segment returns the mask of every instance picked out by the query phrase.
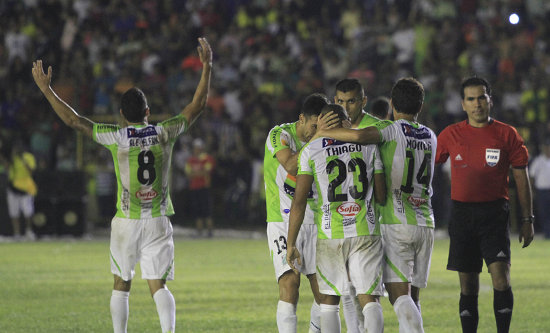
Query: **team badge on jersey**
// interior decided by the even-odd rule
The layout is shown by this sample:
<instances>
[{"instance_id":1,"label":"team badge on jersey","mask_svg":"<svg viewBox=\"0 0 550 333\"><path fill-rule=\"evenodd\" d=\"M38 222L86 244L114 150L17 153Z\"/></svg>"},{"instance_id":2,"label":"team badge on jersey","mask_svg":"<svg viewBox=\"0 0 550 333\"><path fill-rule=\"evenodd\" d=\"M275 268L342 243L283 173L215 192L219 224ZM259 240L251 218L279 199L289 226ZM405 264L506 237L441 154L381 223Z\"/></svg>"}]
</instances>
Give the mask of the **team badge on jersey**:
<instances>
[{"instance_id":1,"label":"team badge on jersey","mask_svg":"<svg viewBox=\"0 0 550 333\"><path fill-rule=\"evenodd\" d=\"M500 149L495 149L487 148L486 151L486 156L485 154L486 161L488 166L492 167L496 166L499 161L500 157Z\"/></svg>"}]
</instances>

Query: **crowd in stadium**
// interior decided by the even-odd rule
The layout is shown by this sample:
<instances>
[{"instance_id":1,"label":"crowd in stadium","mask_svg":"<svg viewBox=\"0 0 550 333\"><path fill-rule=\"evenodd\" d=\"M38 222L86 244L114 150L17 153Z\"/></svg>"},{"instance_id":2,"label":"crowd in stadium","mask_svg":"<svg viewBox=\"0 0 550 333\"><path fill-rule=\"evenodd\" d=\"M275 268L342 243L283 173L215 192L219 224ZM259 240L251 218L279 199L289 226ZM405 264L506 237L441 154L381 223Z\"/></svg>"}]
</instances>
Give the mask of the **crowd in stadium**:
<instances>
[{"instance_id":1,"label":"crowd in stadium","mask_svg":"<svg viewBox=\"0 0 550 333\"><path fill-rule=\"evenodd\" d=\"M550 14L550 5L542 0L523 1L519 0L335 0L331 1L285 0L146 0L137 2L122 0L9 0L1 2L0 57L0 141L4 152L16 136L23 137L42 170L89 170L95 182L97 192L108 191L109 181L96 176L111 163L108 151L89 142L81 149L73 131L61 124L33 82L31 74L32 61L39 58L56 69L53 84L56 91L82 114L96 121L116 122L119 96L130 87L138 86L146 93L151 111L161 117L150 119L154 122L179 112L192 96L202 68L195 47L199 36L206 36L215 51L212 86L207 110L196 123L190 135L182 137L175 151L173 192L185 192L185 176L180 166L190 153L192 138L201 137L216 160L214 188L226 218L242 221L242 211L248 207L250 224L263 221L260 175L264 143L268 131L275 124L295 120L305 96L320 91L332 98L336 81L346 77L359 77L370 100L386 95L399 77L414 76L422 82L427 93L420 121L438 133L447 125L465 117L461 107L459 89L461 79L475 73L493 82L494 117L516 127L525 140L532 157L538 155L539 145L550 132L548 81L543 79L550 73L550 27L546 22ZM511 25L508 17L516 12L520 22ZM448 186L435 180L436 192ZM443 200L434 199L434 208L441 207Z\"/></svg>"}]
</instances>

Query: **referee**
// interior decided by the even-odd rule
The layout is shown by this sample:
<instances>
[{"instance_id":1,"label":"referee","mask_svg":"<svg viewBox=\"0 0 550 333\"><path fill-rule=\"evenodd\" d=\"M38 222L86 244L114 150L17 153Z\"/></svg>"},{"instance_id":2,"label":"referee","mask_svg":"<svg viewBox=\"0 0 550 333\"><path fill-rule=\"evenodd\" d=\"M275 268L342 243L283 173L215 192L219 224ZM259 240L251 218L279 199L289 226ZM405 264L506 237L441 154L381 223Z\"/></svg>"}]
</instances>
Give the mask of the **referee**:
<instances>
[{"instance_id":1,"label":"referee","mask_svg":"<svg viewBox=\"0 0 550 333\"><path fill-rule=\"evenodd\" d=\"M450 245L447 269L458 271L461 290L459 305L460 318L463 332L476 332L478 323L479 274L484 260L491 275L494 292L494 311L498 333L508 332L511 320L514 300L510 282L510 246L509 227L508 174L511 165L521 208L522 218L519 239L524 248L530 244L534 237L531 189L527 170L528 152L522 139L514 127L490 118L490 112L492 105L490 84L484 79L479 77L472 77L463 81L461 89L462 107L467 114L467 120L449 126L440 133L438 140L436 163L442 163L449 159L451 164L451 197L453 204L449 227Z\"/></svg>"}]
</instances>

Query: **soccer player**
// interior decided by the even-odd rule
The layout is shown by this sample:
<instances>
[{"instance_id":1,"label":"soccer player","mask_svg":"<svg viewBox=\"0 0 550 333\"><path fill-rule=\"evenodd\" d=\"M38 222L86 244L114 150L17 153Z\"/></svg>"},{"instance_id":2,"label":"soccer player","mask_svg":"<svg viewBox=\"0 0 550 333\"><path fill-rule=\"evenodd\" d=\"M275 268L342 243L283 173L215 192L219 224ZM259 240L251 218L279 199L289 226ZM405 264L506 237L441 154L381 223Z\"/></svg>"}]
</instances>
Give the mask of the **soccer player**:
<instances>
[{"instance_id":1,"label":"soccer player","mask_svg":"<svg viewBox=\"0 0 550 333\"><path fill-rule=\"evenodd\" d=\"M296 240L302 232L300 228L304 219L308 193L314 182L318 197L314 216L317 227L317 243L316 262L320 292L324 295L321 306L321 331L326 332L340 332L341 328L339 310L340 297L353 292L357 294L365 321L365 329L369 332L383 332L383 317L379 297L383 292L381 277L382 271L383 252L379 226L371 203L374 196L379 203L383 203L385 199L385 183L382 164L376 144L366 146L338 141L323 136L312 141L303 148L300 154L295 196L290 213L288 240L287 261L293 268L295 259L301 265L300 252L296 245ZM333 112L339 116L341 122L349 118L341 105L329 104L323 108L323 114ZM350 283L356 288L350 292Z\"/></svg>"},{"instance_id":2,"label":"soccer player","mask_svg":"<svg viewBox=\"0 0 550 333\"><path fill-rule=\"evenodd\" d=\"M287 262L287 243L288 221L291 204L294 195L298 165L298 155L303 146L312 138L316 131L319 115L323 107L328 104L327 98L321 94L312 94L305 99L297 122L278 125L271 129L266 140L264 158L264 177L266 196L267 222L267 234L269 247L279 287L279 300L277 308L277 325L280 332L296 332L297 319L296 314L296 305L298 301L300 281L300 276L293 273ZM313 219L312 207L314 200L313 192L308 191L309 195L309 203L306 212L306 218L297 244L303 256L299 271L308 277L315 300L312 305L311 311L310 332L319 332L319 309L320 297L315 272L315 242L317 231Z\"/></svg>"},{"instance_id":3,"label":"soccer player","mask_svg":"<svg viewBox=\"0 0 550 333\"><path fill-rule=\"evenodd\" d=\"M432 189L431 185L435 158L434 152L437 147L437 139L432 130L415 121L422 107L424 98L424 89L421 83L413 78L403 78L398 80L392 88L390 101L395 121L382 121L373 126L357 130L341 128L327 130L320 128L315 137L329 137L342 141L364 144L381 143L380 152L385 169L387 193L385 205L381 207L381 230L385 251L384 282L391 302L397 315L401 332L423 332L423 328L419 300L419 289L427 286L434 236L434 220L431 202Z\"/></svg>"},{"instance_id":4,"label":"soccer player","mask_svg":"<svg viewBox=\"0 0 550 333\"><path fill-rule=\"evenodd\" d=\"M338 82L335 87L336 91L334 98L334 102L344 108L350 117L351 124L351 128L362 128L376 124L381 120L373 115L364 111L367 101L362 84L356 78L347 78Z\"/></svg>"},{"instance_id":5,"label":"soccer player","mask_svg":"<svg viewBox=\"0 0 550 333\"><path fill-rule=\"evenodd\" d=\"M527 168L528 162L528 152L523 140L514 127L490 118L492 104L490 83L480 77L470 77L462 82L461 88L462 106L467 115L467 120L448 126L439 134L436 161L442 163L451 158L451 198L453 203L449 228L450 243L447 269L458 271L461 290L459 304L459 312L463 332L476 332L478 323L479 274L484 260L491 275L494 292L494 313L498 333L508 332L511 320L514 303L510 280L510 254L508 187L508 175L511 166L523 217L520 226L519 240L526 248L534 237L532 197Z\"/></svg>"},{"instance_id":6,"label":"soccer player","mask_svg":"<svg viewBox=\"0 0 550 333\"><path fill-rule=\"evenodd\" d=\"M95 123L81 116L71 107L57 96L51 87L52 66L45 75L41 59L33 63L32 75L36 83L56 113L65 124L91 138L111 151L114 163L118 187L117 211L111 225L110 253L111 270L114 275L114 285L110 303L114 333L126 332L129 310L128 299L136 263L139 259L142 272L142 278L147 280L151 294L156 304L161 326L163 332L175 332L175 302L173 296L166 286L166 280L174 280L174 245L172 235L172 227L168 217L174 213L169 193L169 176L172 148L178 136L188 130L190 126L204 110L209 89L212 64L212 52L210 46L205 38L199 38L198 53L203 66L201 77L192 100L178 115L155 126L149 125L147 119L150 113L146 97L139 88L131 88L122 95L120 113L124 122L124 126L101 124Z\"/></svg>"},{"instance_id":7,"label":"soccer player","mask_svg":"<svg viewBox=\"0 0 550 333\"><path fill-rule=\"evenodd\" d=\"M373 125L381 120L371 114L364 111L367 101L363 87L359 80L355 78L347 78L338 81L335 87L335 91L334 102L345 109L350 118L351 128L362 128ZM361 311L361 307L356 298L353 285L349 285L351 290L349 295L342 295L341 300L348 333L359 333L364 325ZM377 214L377 208L375 202L375 211Z\"/></svg>"}]
</instances>

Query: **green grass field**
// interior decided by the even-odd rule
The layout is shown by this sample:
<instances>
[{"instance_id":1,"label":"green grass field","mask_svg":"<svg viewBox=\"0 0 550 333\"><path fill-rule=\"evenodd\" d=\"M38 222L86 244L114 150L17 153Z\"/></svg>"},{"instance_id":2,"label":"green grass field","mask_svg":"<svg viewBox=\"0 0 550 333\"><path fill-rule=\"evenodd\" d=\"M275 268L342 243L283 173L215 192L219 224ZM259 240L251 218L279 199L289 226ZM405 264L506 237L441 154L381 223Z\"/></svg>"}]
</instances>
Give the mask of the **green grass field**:
<instances>
[{"instance_id":1,"label":"green grass field","mask_svg":"<svg viewBox=\"0 0 550 333\"><path fill-rule=\"evenodd\" d=\"M108 258L108 240L89 241L55 241L28 243L0 243L0 275L2 283L0 297L0 332L111 332L109 305L112 283ZM276 332L275 313L278 291L265 240L244 240L224 239L202 240L176 239L176 280L169 283L177 304L177 331L182 332ZM521 249L514 237L513 247L512 281L515 303L511 332L550 332L550 267L549 262L550 242L537 238L529 248ZM421 293L425 332L460 332L458 313L458 279L456 273L445 270L448 240L437 240L435 246L428 288ZM155 307L138 267L130 298L129 332L159 332L160 328ZM492 304L492 290L488 273L484 272L481 279L479 332L496 332ZM312 299L307 279L303 278L298 309L299 331L306 333ZM385 319L385 332L398 332L396 317L387 299L382 299Z\"/></svg>"}]
</instances>

